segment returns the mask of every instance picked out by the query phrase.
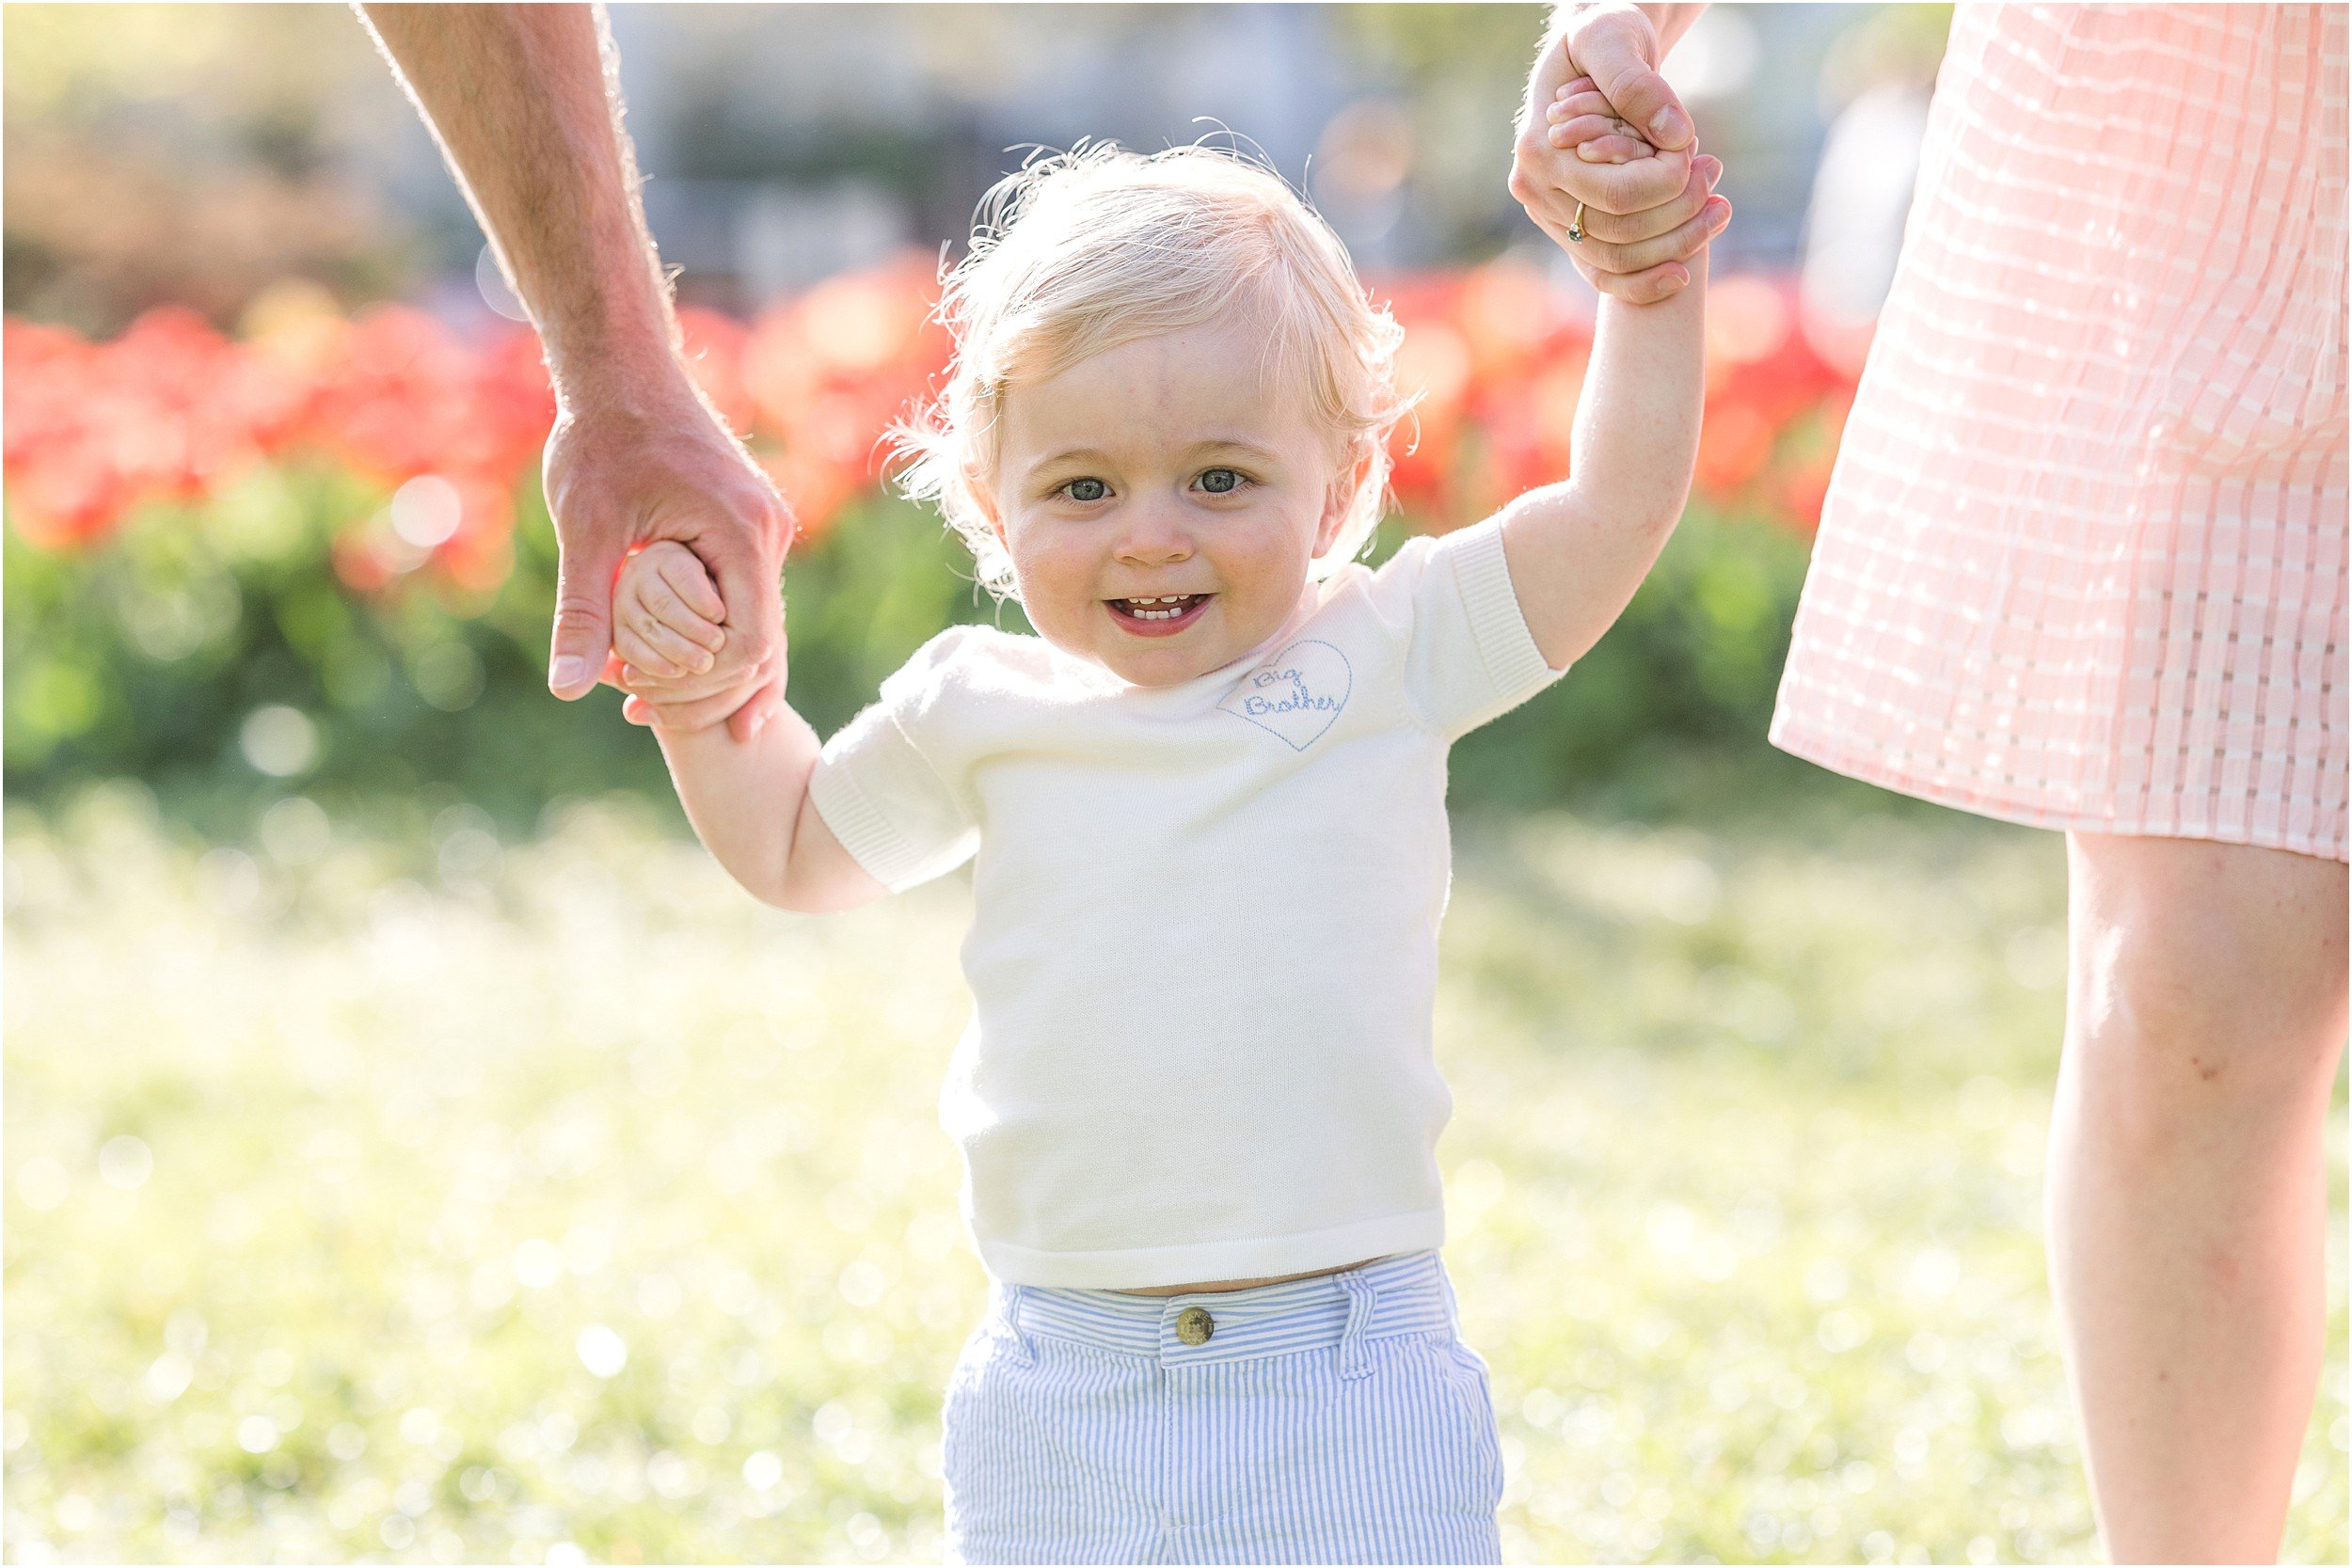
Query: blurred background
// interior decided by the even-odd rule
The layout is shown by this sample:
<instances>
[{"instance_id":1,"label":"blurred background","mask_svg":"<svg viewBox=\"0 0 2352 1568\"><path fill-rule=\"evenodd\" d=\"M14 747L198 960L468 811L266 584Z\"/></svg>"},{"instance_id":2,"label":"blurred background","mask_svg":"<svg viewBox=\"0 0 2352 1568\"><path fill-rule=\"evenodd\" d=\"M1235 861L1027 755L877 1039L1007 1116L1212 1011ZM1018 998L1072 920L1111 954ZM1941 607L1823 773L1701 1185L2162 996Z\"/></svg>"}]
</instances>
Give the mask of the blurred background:
<instances>
[{"instance_id":1,"label":"blurred background","mask_svg":"<svg viewBox=\"0 0 2352 1568\"><path fill-rule=\"evenodd\" d=\"M540 700L552 548L534 482L549 405L533 340L436 146L351 14L334 8L27 6L8 9L5 240L9 622L6 771L12 797L43 799L95 777L139 776L206 832L236 832L276 779L351 812L470 801L513 830L532 827L552 800L620 787L660 795L660 759L600 697L577 711ZM1383 543L1470 521L1513 492L1562 472L1593 297L1506 194L1510 129L1538 30L1524 7L619 7L611 12L648 212L705 384L778 476L804 528L790 580L796 702L827 731L947 619L991 615L932 517L887 499L876 437L941 368L947 345L923 324L942 254L959 253L981 193L1031 150L1096 135L1148 150L1210 136L1254 148L1314 198L1411 332L1406 369L1424 409L1399 436L1398 513ZM1946 17L1941 8L1728 7L1710 11L1670 60L1739 204L1718 261L1712 410L1689 540L1575 689L1472 741L1456 768L1460 800L1523 804L1659 774L1666 752L1733 750L1747 768L1776 766L1759 736L1835 437L1890 269Z\"/></svg>"},{"instance_id":2,"label":"blurred background","mask_svg":"<svg viewBox=\"0 0 2352 1568\"><path fill-rule=\"evenodd\" d=\"M756 908L691 846L653 745L607 693L560 705L543 689L554 554L536 469L552 408L535 344L433 141L349 9L329 6L7 6L4 46L8 1283L5 1547L10 1560L896 1560L937 1556L937 1396L980 1294L931 1098L964 1005L953 970L961 880L830 923ZM2063 999L2060 841L1883 796L1775 753L1762 739L1837 435L1898 252L1947 7L1714 6L1668 61L1738 210L1713 262L1707 428L1690 515L1625 619L1563 685L1456 748L1452 798L1461 842L1438 1045L1458 1105L1442 1150L1467 1331L1493 1363L1511 1474L1504 1526L1513 1560L2084 1560L2095 1552L2039 1256L2040 1154ZM887 493L877 437L946 364L926 311L983 191L1031 150L1103 136L1143 150L1210 136L1255 149L1314 199L1407 330L1404 375L1422 394L1375 558L1565 472L1594 298L1506 194L1512 124L1544 15L1528 6L620 6L610 10L650 227L670 267L696 373L800 514L787 578L794 704L827 734L942 625L1021 617L986 598L935 518ZM2293 1560L2344 1557L2345 1370L2339 1255L2328 1363L2289 1540Z\"/></svg>"}]
</instances>

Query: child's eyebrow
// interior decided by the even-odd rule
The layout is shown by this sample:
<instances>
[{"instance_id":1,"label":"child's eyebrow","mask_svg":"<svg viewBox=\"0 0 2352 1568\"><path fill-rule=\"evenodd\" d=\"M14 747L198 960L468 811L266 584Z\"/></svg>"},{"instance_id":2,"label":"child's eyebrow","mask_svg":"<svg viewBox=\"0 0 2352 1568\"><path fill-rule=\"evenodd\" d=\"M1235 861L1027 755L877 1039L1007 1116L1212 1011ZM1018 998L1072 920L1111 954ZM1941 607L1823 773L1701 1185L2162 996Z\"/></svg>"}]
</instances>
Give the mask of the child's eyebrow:
<instances>
[{"instance_id":1,"label":"child's eyebrow","mask_svg":"<svg viewBox=\"0 0 2352 1568\"><path fill-rule=\"evenodd\" d=\"M1263 463L1273 464L1279 460L1276 452L1261 444L1238 437L1216 436L1198 440L1184 449L1185 457L1194 458L1219 452L1236 452L1245 454ZM1107 463L1117 461L1111 454L1098 449L1079 447L1060 449L1041 456L1027 465L1027 472L1036 473L1067 463Z\"/></svg>"},{"instance_id":2,"label":"child's eyebrow","mask_svg":"<svg viewBox=\"0 0 2352 1568\"><path fill-rule=\"evenodd\" d=\"M1036 472L1061 464L1071 462L1101 463L1109 461L1109 454L1099 450L1089 448L1073 448L1059 450L1037 458L1028 465L1029 471Z\"/></svg>"},{"instance_id":3,"label":"child's eyebrow","mask_svg":"<svg viewBox=\"0 0 2352 1568\"><path fill-rule=\"evenodd\" d=\"M1270 449L1253 441L1231 437L1216 437L1197 442L1187 451L1194 454L1225 451L1239 452L1266 463L1278 462L1278 454Z\"/></svg>"}]
</instances>

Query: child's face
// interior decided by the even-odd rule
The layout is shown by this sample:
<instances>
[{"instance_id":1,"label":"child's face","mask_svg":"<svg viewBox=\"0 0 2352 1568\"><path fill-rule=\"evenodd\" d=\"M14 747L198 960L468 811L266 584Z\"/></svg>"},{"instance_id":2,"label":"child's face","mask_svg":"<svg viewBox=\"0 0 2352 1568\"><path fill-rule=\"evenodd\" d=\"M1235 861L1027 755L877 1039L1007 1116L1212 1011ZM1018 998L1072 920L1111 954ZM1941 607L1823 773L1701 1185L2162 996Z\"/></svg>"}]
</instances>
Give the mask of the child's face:
<instances>
[{"instance_id":1,"label":"child's face","mask_svg":"<svg viewBox=\"0 0 2352 1568\"><path fill-rule=\"evenodd\" d=\"M1327 436L1298 400L1261 385L1262 329L1234 318L1125 344L1077 362L1047 380L1008 389L1000 413L994 525L1009 554L1024 610L1041 636L1141 687L1178 684L1231 662L1274 634L1300 601L1310 562L1337 538L1352 492Z\"/></svg>"}]
</instances>

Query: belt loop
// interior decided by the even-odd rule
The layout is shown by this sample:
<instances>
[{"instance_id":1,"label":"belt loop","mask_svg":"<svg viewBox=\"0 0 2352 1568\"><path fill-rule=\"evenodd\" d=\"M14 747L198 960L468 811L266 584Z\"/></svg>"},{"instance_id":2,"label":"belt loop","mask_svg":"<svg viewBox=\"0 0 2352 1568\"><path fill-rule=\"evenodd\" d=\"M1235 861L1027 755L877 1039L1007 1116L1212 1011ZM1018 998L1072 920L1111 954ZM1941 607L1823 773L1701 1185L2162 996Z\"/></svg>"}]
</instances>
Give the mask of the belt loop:
<instances>
[{"instance_id":1,"label":"belt loop","mask_svg":"<svg viewBox=\"0 0 2352 1568\"><path fill-rule=\"evenodd\" d=\"M1375 1287L1357 1270L1348 1270L1333 1276L1349 1297L1347 1321L1339 1347L1339 1365L1341 1375L1345 1378L1359 1378L1370 1375L1373 1368L1365 1348L1364 1332L1369 1324L1375 1298Z\"/></svg>"},{"instance_id":2,"label":"belt loop","mask_svg":"<svg viewBox=\"0 0 2352 1568\"><path fill-rule=\"evenodd\" d=\"M1003 1287L1003 1319L1011 1335L1016 1352L1023 1364L1032 1366L1036 1364L1035 1349L1022 1324L1022 1309L1025 1297L1025 1288L1017 1284L1008 1284Z\"/></svg>"}]
</instances>

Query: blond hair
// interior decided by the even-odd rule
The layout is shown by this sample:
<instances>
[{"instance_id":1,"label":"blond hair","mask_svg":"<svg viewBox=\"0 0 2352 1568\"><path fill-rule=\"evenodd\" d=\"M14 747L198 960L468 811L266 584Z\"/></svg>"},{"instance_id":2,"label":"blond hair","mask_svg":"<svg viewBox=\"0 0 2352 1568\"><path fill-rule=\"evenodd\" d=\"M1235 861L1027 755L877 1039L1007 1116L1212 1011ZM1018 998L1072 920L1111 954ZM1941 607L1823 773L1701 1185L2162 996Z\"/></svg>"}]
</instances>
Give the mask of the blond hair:
<instances>
[{"instance_id":1,"label":"blond hair","mask_svg":"<svg viewBox=\"0 0 2352 1568\"><path fill-rule=\"evenodd\" d=\"M938 316L957 341L947 383L936 400L894 431L902 492L935 503L973 552L980 582L1002 596L1012 592L1010 561L990 524L983 495L995 477L1002 401L1011 386L1045 380L1085 358L1122 344L1201 325L1236 309L1256 312L1264 328L1261 373L1306 392L1317 420L1336 437L1335 475L1366 462L1338 539L1310 568L1326 578L1367 545L1382 511L1389 469L1386 437L1410 404L1396 393L1392 364L1403 333L1386 309L1370 302L1338 237L1273 170L1234 151L1195 145L1141 156L1104 142L1032 162L999 182L981 202L969 254L944 276Z\"/></svg>"}]
</instances>

